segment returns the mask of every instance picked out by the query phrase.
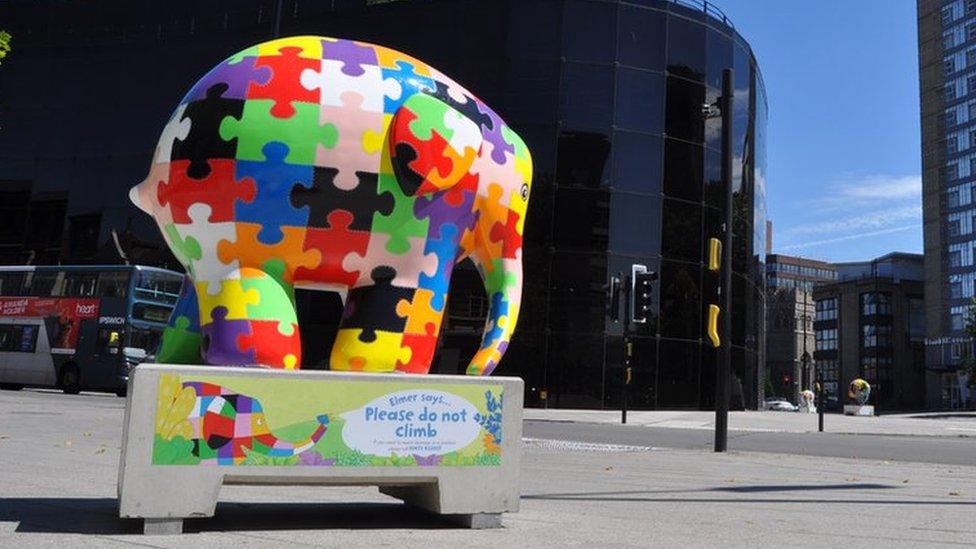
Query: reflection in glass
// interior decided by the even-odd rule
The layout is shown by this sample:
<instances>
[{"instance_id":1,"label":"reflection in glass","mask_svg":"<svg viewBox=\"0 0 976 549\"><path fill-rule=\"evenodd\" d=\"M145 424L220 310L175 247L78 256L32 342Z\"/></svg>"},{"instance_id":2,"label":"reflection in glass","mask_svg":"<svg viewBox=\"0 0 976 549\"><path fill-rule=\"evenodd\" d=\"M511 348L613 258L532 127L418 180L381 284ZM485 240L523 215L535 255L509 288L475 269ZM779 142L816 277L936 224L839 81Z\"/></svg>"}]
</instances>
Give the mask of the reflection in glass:
<instances>
[{"instance_id":1,"label":"reflection in glass","mask_svg":"<svg viewBox=\"0 0 976 549\"><path fill-rule=\"evenodd\" d=\"M702 209L700 205L665 198L663 202L662 229L662 255L666 258L696 262L700 262L702 257L702 220L701 213Z\"/></svg>"},{"instance_id":2,"label":"reflection in glass","mask_svg":"<svg viewBox=\"0 0 976 549\"><path fill-rule=\"evenodd\" d=\"M617 4L613 3L595 2L584 0L566 0L563 21L563 54L566 59L573 61L602 62L611 63L615 50Z\"/></svg>"},{"instance_id":3,"label":"reflection in glass","mask_svg":"<svg viewBox=\"0 0 976 549\"><path fill-rule=\"evenodd\" d=\"M607 250L610 209L610 194L608 190L593 190L559 187L556 193L552 240L558 250L603 251Z\"/></svg>"},{"instance_id":4,"label":"reflection in glass","mask_svg":"<svg viewBox=\"0 0 976 549\"><path fill-rule=\"evenodd\" d=\"M560 99L560 113L564 129L577 130L586 129L609 130L612 119L613 91L613 72L612 67L571 63L563 63Z\"/></svg>"},{"instance_id":5,"label":"reflection in glass","mask_svg":"<svg viewBox=\"0 0 976 549\"><path fill-rule=\"evenodd\" d=\"M673 15L668 17L668 41L667 68L669 73L693 80L703 81L705 70L705 27L698 23Z\"/></svg>"},{"instance_id":6,"label":"reflection in glass","mask_svg":"<svg viewBox=\"0 0 976 549\"><path fill-rule=\"evenodd\" d=\"M598 188L607 183L609 176L609 165L608 158L611 147L610 141L607 135L599 133L585 132L564 132L559 135L558 141L557 164L557 181L560 186Z\"/></svg>"},{"instance_id":7,"label":"reflection in glass","mask_svg":"<svg viewBox=\"0 0 976 549\"><path fill-rule=\"evenodd\" d=\"M699 408L698 390L700 371L699 357L700 347L698 343L663 339L659 343L658 383L657 406L661 408Z\"/></svg>"},{"instance_id":8,"label":"reflection in glass","mask_svg":"<svg viewBox=\"0 0 976 549\"><path fill-rule=\"evenodd\" d=\"M610 248L614 253L656 256L661 250L661 234L658 228L661 217L661 199L659 195L644 195L616 192L612 194L611 205Z\"/></svg>"},{"instance_id":9,"label":"reflection in glass","mask_svg":"<svg viewBox=\"0 0 976 549\"><path fill-rule=\"evenodd\" d=\"M664 193L668 196L696 202L701 202L702 196L703 148L699 145L689 143L669 138L665 138L664 187Z\"/></svg>"},{"instance_id":10,"label":"reflection in glass","mask_svg":"<svg viewBox=\"0 0 976 549\"><path fill-rule=\"evenodd\" d=\"M616 131L613 138L613 190L625 190L645 193L660 194L662 178L661 173L662 138L657 136L625 131Z\"/></svg>"},{"instance_id":11,"label":"reflection in glass","mask_svg":"<svg viewBox=\"0 0 976 549\"><path fill-rule=\"evenodd\" d=\"M660 133L664 127L664 76L657 73L624 68L619 68L617 72L616 97L616 128L656 133Z\"/></svg>"},{"instance_id":12,"label":"reflection in glass","mask_svg":"<svg viewBox=\"0 0 976 549\"><path fill-rule=\"evenodd\" d=\"M667 79L666 108L666 132L669 137L673 137L696 143L704 142L704 120L702 116L702 106L705 101L705 89L703 85L674 77L670 75Z\"/></svg>"},{"instance_id":13,"label":"reflection in glass","mask_svg":"<svg viewBox=\"0 0 976 549\"><path fill-rule=\"evenodd\" d=\"M637 6L621 5L619 9L618 38L618 61L622 64L636 67L663 71L665 66L664 58L665 52L662 42L662 38L666 32L666 15L662 12Z\"/></svg>"},{"instance_id":14,"label":"reflection in glass","mask_svg":"<svg viewBox=\"0 0 976 549\"><path fill-rule=\"evenodd\" d=\"M700 293L701 271L700 266L662 260L660 278L660 333L662 337L672 337L697 340L702 337L700 310L701 312Z\"/></svg>"}]
</instances>

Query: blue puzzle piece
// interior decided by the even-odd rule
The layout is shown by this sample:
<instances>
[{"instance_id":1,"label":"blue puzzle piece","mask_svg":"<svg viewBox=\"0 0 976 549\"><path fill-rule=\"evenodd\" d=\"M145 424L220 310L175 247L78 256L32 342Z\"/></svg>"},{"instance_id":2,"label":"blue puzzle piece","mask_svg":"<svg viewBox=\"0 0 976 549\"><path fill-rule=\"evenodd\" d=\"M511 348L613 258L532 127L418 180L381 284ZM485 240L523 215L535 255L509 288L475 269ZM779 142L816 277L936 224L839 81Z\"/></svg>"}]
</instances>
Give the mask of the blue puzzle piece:
<instances>
[{"instance_id":1,"label":"blue puzzle piece","mask_svg":"<svg viewBox=\"0 0 976 549\"><path fill-rule=\"evenodd\" d=\"M503 292L495 292L491 297L492 302L489 310L492 314L489 320L494 322L493 329L487 333L484 339L484 344L487 345L501 338L504 334L504 328L498 325L498 320L503 316L508 315L510 303L506 300Z\"/></svg>"},{"instance_id":2,"label":"blue puzzle piece","mask_svg":"<svg viewBox=\"0 0 976 549\"><path fill-rule=\"evenodd\" d=\"M458 228L452 224L445 224L440 226L440 239L428 238L424 250L425 255L433 252L438 258L438 265L436 273L432 276L421 273L419 279L419 288L431 290L434 295L431 304L435 310L442 311L446 303L446 299L449 289L449 280L457 255L459 243Z\"/></svg>"},{"instance_id":3,"label":"blue puzzle piece","mask_svg":"<svg viewBox=\"0 0 976 549\"><path fill-rule=\"evenodd\" d=\"M382 68L382 79L393 79L400 83L402 91L398 99L393 99L387 95L384 99L384 112L388 114L394 114L406 99L418 92L434 92L436 87L432 78L427 76L417 75L414 71L414 67L411 63L400 60L395 62L399 67L395 69Z\"/></svg>"},{"instance_id":4,"label":"blue puzzle piece","mask_svg":"<svg viewBox=\"0 0 976 549\"><path fill-rule=\"evenodd\" d=\"M180 294L172 312L168 324L169 327L177 327L177 322L180 317L188 318L189 324L186 328L188 332L199 333L201 329L200 327L199 310L197 294L192 281L189 277L185 276Z\"/></svg>"},{"instance_id":5,"label":"blue puzzle piece","mask_svg":"<svg viewBox=\"0 0 976 549\"><path fill-rule=\"evenodd\" d=\"M288 146L279 142L268 142L262 149L266 161L237 160L236 175L239 180L248 177L255 179L256 197L251 203L238 202L235 208L235 217L238 222L256 223L263 226L256 236L261 243L271 245L280 242L283 238L282 226L307 227L309 219L309 208L305 206L297 208L292 205L289 195L297 185L312 188L314 167L284 163L289 151Z\"/></svg>"}]
</instances>

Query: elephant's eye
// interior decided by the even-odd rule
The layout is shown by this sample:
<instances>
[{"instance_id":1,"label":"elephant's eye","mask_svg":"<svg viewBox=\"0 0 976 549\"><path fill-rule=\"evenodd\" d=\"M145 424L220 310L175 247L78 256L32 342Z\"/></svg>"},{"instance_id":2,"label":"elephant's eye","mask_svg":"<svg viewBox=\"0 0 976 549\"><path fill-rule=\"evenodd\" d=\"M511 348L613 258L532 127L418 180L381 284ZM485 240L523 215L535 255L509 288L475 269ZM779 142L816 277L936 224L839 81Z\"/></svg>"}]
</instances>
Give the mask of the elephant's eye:
<instances>
[{"instance_id":1,"label":"elephant's eye","mask_svg":"<svg viewBox=\"0 0 976 549\"><path fill-rule=\"evenodd\" d=\"M528 198L529 192L529 188L527 184L523 182L522 188L521 186L520 194L523 200L527 200Z\"/></svg>"}]
</instances>

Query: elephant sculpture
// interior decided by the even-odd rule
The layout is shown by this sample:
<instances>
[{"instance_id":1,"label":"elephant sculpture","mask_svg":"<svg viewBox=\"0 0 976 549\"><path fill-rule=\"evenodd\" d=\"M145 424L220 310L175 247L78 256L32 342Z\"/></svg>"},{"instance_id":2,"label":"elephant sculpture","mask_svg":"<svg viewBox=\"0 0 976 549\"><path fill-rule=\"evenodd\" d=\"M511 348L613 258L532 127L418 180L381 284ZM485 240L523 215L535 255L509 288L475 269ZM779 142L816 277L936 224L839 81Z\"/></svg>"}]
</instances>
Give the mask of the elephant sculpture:
<instances>
[{"instance_id":1,"label":"elephant sculpture","mask_svg":"<svg viewBox=\"0 0 976 549\"><path fill-rule=\"evenodd\" d=\"M849 384L848 396L852 401L858 405L863 406L869 401L872 389L870 384L865 380L860 378L856 378Z\"/></svg>"},{"instance_id":2,"label":"elephant sculpture","mask_svg":"<svg viewBox=\"0 0 976 549\"><path fill-rule=\"evenodd\" d=\"M326 432L330 421L327 415L321 415L316 418L319 424L308 438L294 443L280 440L270 432L261 404L256 398L233 393L218 385L200 382L187 382L182 385L191 389L196 393L196 402L188 419L192 430L192 454L204 462L222 464L241 464L251 451L267 457L285 458L298 455L312 448Z\"/></svg>"},{"instance_id":3,"label":"elephant sculpture","mask_svg":"<svg viewBox=\"0 0 976 549\"><path fill-rule=\"evenodd\" d=\"M522 235L532 176L532 161L525 143L492 109L439 71L412 57L378 45L324 37L302 36L274 40L244 50L215 67L189 90L162 131L148 177L129 192L134 204L154 217L168 245L186 269L190 283L176 306L157 358L161 362L196 362L298 368L301 363L299 325L294 306L294 288L333 290L344 296L344 312L329 361L333 370L428 373L437 341L454 265L469 256L483 278L490 308L481 344L467 368L468 374L488 375L502 358L517 322L522 286Z\"/></svg>"}]
</instances>

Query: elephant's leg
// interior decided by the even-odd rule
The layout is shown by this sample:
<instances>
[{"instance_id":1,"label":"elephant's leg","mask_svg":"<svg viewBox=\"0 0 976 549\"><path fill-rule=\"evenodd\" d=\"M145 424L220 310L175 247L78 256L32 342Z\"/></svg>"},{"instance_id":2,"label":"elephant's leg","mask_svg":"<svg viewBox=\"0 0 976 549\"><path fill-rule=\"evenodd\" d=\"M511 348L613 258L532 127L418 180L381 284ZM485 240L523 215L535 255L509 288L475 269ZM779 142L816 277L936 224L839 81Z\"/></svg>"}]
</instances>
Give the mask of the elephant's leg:
<instances>
[{"instance_id":1,"label":"elephant's leg","mask_svg":"<svg viewBox=\"0 0 976 549\"><path fill-rule=\"evenodd\" d=\"M390 268L379 267L372 270L374 284L351 289L347 296L343 315L330 358L330 369L341 371L393 372L399 363L409 363L411 355L410 348L404 346L404 331L406 327L406 318L397 312L404 307L401 302L411 303L417 289L392 286L394 272Z\"/></svg>"},{"instance_id":2,"label":"elephant's leg","mask_svg":"<svg viewBox=\"0 0 976 549\"><path fill-rule=\"evenodd\" d=\"M156 351L156 362L174 364L198 364L202 361L201 352L201 342L202 338L197 297L193 282L189 277L185 277L181 292L167 325L163 332L159 347Z\"/></svg>"},{"instance_id":3,"label":"elephant's leg","mask_svg":"<svg viewBox=\"0 0 976 549\"><path fill-rule=\"evenodd\" d=\"M411 355L408 361L398 361L395 368L399 371L409 373L425 374L429 372L435 352L447 297L447 292L443 292L424 288L419 288L410 302L404 301L400 303L397 309L398 314L406 317L406 322L403 340L403 346L411 350Z\"/></svg>"},{"instance_id":4,"label":"elephant's leg","mask_svg":"<svg viewBox=\"0 0 976 549\"><path fill-rule=\"evenodd\" d=\"M280 277L276 278L264 271L252 268L242 268L220 282L220 291L214 295L207 292L208 284L198 282L196 288L198 293L202 323L204 357L209 364L222 365L260 365L266 367L292 369L299 367L301 358L301 344L291 285Z\"/></svg>"},{"instance_id":5,"label":"elephant's leg","mask_svg":"<svg viewBox=\"0 0 976 549\"><path fill-rule=\"evenodd\" d=\"M480 346L468 366L466 373L470 375L489 375L499 363L507 348L518 318L522 287L521 259L497 258L487 261L475 255L471 255L482 276L489 303L488 317Z\"/></svg>"}]
</instances>

